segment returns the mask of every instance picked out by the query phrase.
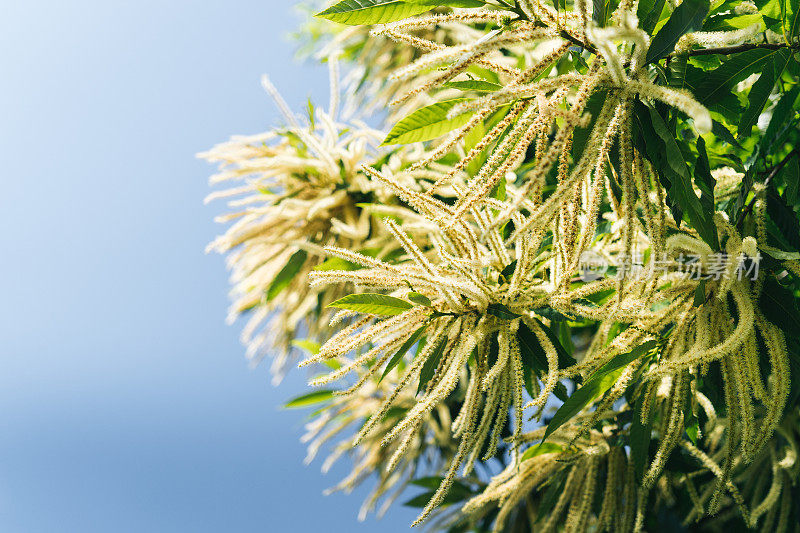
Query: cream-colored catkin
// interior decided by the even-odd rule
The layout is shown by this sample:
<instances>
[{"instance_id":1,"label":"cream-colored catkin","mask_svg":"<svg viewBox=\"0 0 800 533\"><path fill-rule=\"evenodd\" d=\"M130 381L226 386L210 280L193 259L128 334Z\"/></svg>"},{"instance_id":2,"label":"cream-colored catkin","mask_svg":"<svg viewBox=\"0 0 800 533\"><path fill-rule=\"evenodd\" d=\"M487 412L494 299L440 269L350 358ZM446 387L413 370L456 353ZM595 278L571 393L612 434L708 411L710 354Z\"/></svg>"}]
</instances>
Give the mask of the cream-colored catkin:
<instances>
[{"instance_id":1,"label":"cream-colored catkin","mask_svg":"<svg viewBox=\"0 0 800 533\"><path fill-rule=\"evenodd\" d=\"M542 533L547 533L555 531L558 523L564 511L576 492L580 489L579 482L581 479L579 469L574 467L569 469L569 474L568 474L563 488L561 494L549 514L541 529Z\"/></svg>"},{"instance_id":2,"label":"cream-colored catkin","mask_svg":"<svg viewBox=\"0 0 800 533\"><path fill-rule=\"evenodd\" d=\"M579 499L576 499L575 512L571 508L563 530L573 533L581 533L586 531L593 501L595 489L597 482L597 474L600 458L596 455L592 455L587 458L585 468L585 477L583 481L583 490Z\"/></svg>"}]
</instances>

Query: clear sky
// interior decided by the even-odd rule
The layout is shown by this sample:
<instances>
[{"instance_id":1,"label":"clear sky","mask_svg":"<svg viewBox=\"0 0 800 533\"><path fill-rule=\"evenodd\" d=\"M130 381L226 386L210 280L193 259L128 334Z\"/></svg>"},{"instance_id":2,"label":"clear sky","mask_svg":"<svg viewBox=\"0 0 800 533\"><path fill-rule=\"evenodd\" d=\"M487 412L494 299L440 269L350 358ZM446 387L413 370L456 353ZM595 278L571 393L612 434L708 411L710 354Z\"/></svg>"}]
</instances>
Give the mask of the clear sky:
<instances>
[{"instance_id":1,"label":"clear sky","mask_svg":"<svg viewBox=\"0 0 800 533\"><path fill-rule=\"evenodd\" d=\"M208 2L180 0L5 1L0 12L0 357L0 532L250 531L293 532L407 531L414 511L396 508L383 520L358 523L355 517L364 493L323 497L321 491L344 475L341 468L323 477L318 463L303 467L302 412L278 410L279 403L303 390L300 372L278 389L271 387L266 366L249 369L238 341L238 327L226 327L227 277L221 257L203 255L204 245L222 229L210 221L223 205L202 205L211 168L193 155L236 133L257 133L276 123L277 115L258 81L267 71L292 105L300 109L309 93L327 99L326 70L292 62L294 49L284 35L300 21L290 2L275 0Z\"/></svg>"}]
</instances>

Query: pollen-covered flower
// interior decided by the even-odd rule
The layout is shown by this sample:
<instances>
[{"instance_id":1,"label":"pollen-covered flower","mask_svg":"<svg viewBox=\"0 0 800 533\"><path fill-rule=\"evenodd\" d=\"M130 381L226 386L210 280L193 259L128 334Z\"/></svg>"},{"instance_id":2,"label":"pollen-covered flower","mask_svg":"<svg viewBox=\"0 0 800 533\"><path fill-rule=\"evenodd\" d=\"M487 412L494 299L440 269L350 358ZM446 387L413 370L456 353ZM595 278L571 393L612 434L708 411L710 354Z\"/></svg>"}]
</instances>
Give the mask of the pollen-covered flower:
<instances>
[{"instance_id":1,"label":"pollen-covered flower","mask_svg":"<svg viewBox=\"0 0 800 533\"><path fill-rule=\"evenodd\" d=\"M387 446L382 443L383 436L415 405L416 401L411 391L403 390L393 397L392 407L381 416L364 435L357 446L353 448L353 435L368 422L394 392L398 373L394 371L384 375L374 375L352 394L341 395L335 390L306 425L307 432L301 440L308 443L307 463L312 461L323 448L331 448L322 465L323 472L327 472L334 463L345 457L353 462L351 472L327 492L349 491L375 477L376 484L362 506L359 516L363 521L369 512L376 510L381 516L403 491L411 481L420 476L424 468L433 465L442 466L456 452L451 432L452 414L465 395L462 387L447 402L440 404L426 415L407 440L394 442ZM370 371L366 364L359 372ZM402 453L397 453L402 445Z\"/></svg>"},{"instance_id":2,"label":"pollen-covered flower","mask_svg":"<svg viewBox=\"0 0 800 533\"><path fill-rule=\"evenodd\" d=\"M309 287L306 278L313 269L351 268L341 262L325 261L323 247L334 245L381 257L393 252L391 239L374 220L365 205L376 203L390 206L396 203L389 194L369 180L361 168L365 160L380 166L398 169L413 161L414 150L383 150L378 148L383 135L358 121L348 125L336 121L336 100L328 113L317 108L303 125L301 118L291 113L268 79L264 78L265 87L277 101L288 123L285 127L254 136L238 136L199 156L220 165L220 172L211 178L212 184L231 183L231 187L211 194L206 200L227 199L231 212L216 219L223 223L232 223L226 232L209 245L208 250L227 253L232 275L234 302L230 310L230 320L244 314L249 317L241 338L248 348L248 357L258 359L274 348L273 374L279 379L294 359L291 341L305 338L316 339L326 328L318 318L324 306L345 294L342 288L316 289Z\"/></svg>"}]
</instances>

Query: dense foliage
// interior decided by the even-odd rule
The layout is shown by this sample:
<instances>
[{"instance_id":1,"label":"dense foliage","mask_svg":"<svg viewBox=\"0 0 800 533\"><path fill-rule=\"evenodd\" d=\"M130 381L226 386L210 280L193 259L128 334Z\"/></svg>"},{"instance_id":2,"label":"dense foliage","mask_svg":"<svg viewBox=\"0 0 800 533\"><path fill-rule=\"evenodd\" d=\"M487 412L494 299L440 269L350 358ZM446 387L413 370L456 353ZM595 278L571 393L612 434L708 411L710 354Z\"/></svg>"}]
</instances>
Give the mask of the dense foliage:
<instances>
[{"instance_id":1,"label":"dense foliage","mask_svg":"<svg viewBox=\"0 0 800 533\"><path fill-rule=\"evenodd\" d=\"M209 247L229 255L235 300L230 317L249 315L243 338L253 359L269 353L277 379L295 362L311 369L313 390L287 406L315 408L308 423L309 461L321 448L331 449L323 467L348 454L354 470L335 488L345 490L367 480L377 483L362 513L390 503L412 485L422 490L405 503L420 508L418 521L440 531L800 531L800 462L800 216L800 8L794 0L343 0L323 10L297 33L307 51L330 66L332 85L329 109L309 107L305 117L291 113L268 78L263 81L285 115L285 125L262 135L234 138L202 156L221 165L213 181L233 184L211 196L229 198L228 230Z\"/></svg>"}]
</instances>

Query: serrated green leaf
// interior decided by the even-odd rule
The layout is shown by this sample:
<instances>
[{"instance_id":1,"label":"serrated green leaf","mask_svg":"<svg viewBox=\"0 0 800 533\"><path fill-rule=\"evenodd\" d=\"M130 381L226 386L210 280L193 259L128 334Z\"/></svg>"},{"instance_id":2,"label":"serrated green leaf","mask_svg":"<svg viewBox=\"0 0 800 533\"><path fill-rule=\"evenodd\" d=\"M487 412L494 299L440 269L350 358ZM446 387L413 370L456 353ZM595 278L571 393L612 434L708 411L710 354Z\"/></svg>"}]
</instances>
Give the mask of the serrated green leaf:
<instances>
[{"instance_id":1,"label":"serrated green leaf","mask_svg":"<svg viewBox=\"0 0 800 533\"><path fill-rule=\"evenodd\" d=\"M773 109L772 117L759 145L761 155L769 155L776 147L773 146L778 139L779 135L787 121L793 119L795 114L793 110L795 102L800 94L800 85L796 85L783 95Z\"/></svg>"},{"instance_id":2,"label":"serrated green leaf","mask_svg":"<svg viewBox=\"0 0 800 533\"><path fill-rule=\"evenodd\" d=\"M698 284L695 290L693 301L693 306L698 307L702 306L706 300L706 294L705 289L707 280L703 279Z\"/></svg>"},{"instance_id":3,"label":"serrated green leaf","mask_svg":"<svg viewBox=\"0 0 800 533\"><path fill-rule=\"evenodd\" d=\"M406 0L407 2L434 7L447 7L470 8L479 8L484 6L487 4L482 0Z\"/></svg>"},{"instance_id":4,"label":"serrated green leaf","mask_svg":"<svg viewBox=\"0 0 800 533\"><path fill-rule=\"evenodd\" d=\"M703 26L703 31L728 31L746 28L757 23L762 30L766 28L764 21L761 15L757 13L751 14L738 15L733 12L728 12L723 14L718 14L707 18Z\"/></svg>"},{"instance_id":5,"label":"serrated green leaf","mask_svg":"<svg viewBox=\"0 0 800 533\"><path fill-rule=\"evenodd\" d=\"M716 137L725 142L739 149L744 149L741 145L724 125L719 122L715 120L712 120L712 132Z\"/></svg>"},{"instance_id":6,"label":"serrated green leaf","mask_svg":"<svg viewBox=\"0 0 800 533\"><path fill-rule=\"evenodd\" d=\"M421 3L411 3L399 0L343 0L314 16L349 25L382 24L399 20L431 10L431 6Z\"/></svg>"},{"instance_id":7,"label":"serrated green leaf","mask_svg":"<svg viewBox=\"0 0 800 533\"><path fill-rule=\"evenodd\" d=\"M293 399L286 403L284 407L289 408L299 408L309 406L329 400L334 396L334 390L316 390L305 394L304 394Z\"/></svg>"},{"instance_id":8,"label":"serrated green leaf","mask_svg":"<svg viewBox=\"0 0 800 533\"><path fill-rule=\"evenodd\" d=\"M413 333L391 358L379 380L379 382L383 380L394 367L398 365L404 356L411 348L416 343L417 343L425 332L428 325L419 328Z\"/></svg>"},{"instance_id":9,"label":"serrated green leaf","mask_svg":"<svg viewBox=\"0 0 800 533\"><path fill-rule=\"evenodd\" d=\"M800 332L800 310L794 296L790 290L783 286L773 278L771 277L766 279L762 293L759 299L759 305L766 318L786 333L796 337L798 332Z\"/></svg>"},{"instance_id":10,"label":"serrated green leaf","mask_svg":"<svg viewBox=\"0 0 800 533\"><path fill-rule=\"evenodd\" d=\"M642 413L644 398L644 391L642 391L636 401L633 413L633 417L629 433L631 453L631 459L633 462L635 475L637 480L641 480L644 474L644 468L648 460L648 454L651 438L654 409L650 410L646 423L642 423Z\"/></svg>"},{"instance_id":11,"label":"serrated green leaf","mask_svg":"<svg viewBox=\"0 0 800 533\"><path fill-rule=\"evenodd\" d=\"M768 100L777 79L779 78L792 56L791 52L787 50L780 50L772 57L771 61L766 62L758 79L751 88L748 97L748 107L742 115L738 125L737 133L740 138L746 136L750 135L752 127L756 124L757 120Z\"/></svg>"},{"instance_id":12,"label":"serrated green leaf","mask_svg":"<svg viewBox=\"0 0 800 533\"><path fill-rule=\"evenodd\" d=\"M707 211L694 191L691 178L685 161L673 134L669 131L665 122L656 110L638 101L635 104L634 121L637 131L636 141L641 151L653 165L667 191L669 199L687 214L692 225L698 232L702 239L715 249L717 248L717 240L716 227L713 222L713 210ZM676 216L676 222L680 223L680 216Z\"/></svg>"},{"instance_id":13,"label":"serrated green leaf","mask_svg":"<svg viewBox=\"0 0 800 533\"><path fill-rule=\"evenodd\" d=\"M397 315L413 307L411 303L401 299L383 294L371 293L360 293L346 296L328 305L328 307L340 308L367 314L390 316Z\"/></svg>"},{"instance_id":14,"label":"serrated green leaf","mask_svg":"<svg viewBox=\"0 0 800 533\"><path fill-rule=\"evenodd\" d=\"M783 260L800 260L800 252L790 252L778 249L771 246L765 245L761 245L759 248L767 254L772 257L776 259Z\"/></svg>"},{"instance_id":15,"label":"serrated green leaf","mask_svg":"<svg viewBox=\"0 0 800 533\"><path fill-rule=\"evenodd\" d=\"M412 291L408 293L407 298L412 302L419 305L428 306L433 305L430 299L424 295L417 292Z\"/></svg>"},{"instance_id":16,"label":"serrated green leaf","mask_svg":"<svg viewBox=\"0 0 800 533\"><path fill-rule=\"evenodd\" d=\"M688 53L684 53L671 58L668 65L668 85L674 88L681 89L685 88L686 82L686 76L688 64Z\"/></svg>"},{"instance_id":17,"label":"serrated green leaf","mask_svg":"<svg viewBox=\"0 0 800 533\"><path fill-rule=\"evenodd\" d=\"M313 355L317 354L321 347L320 343L307 339L302 340L292 340L291 345L302 349Z\"/></svg>"},{"instance_id":18,"label":"serrated green leaf","mask_svg":"<svg viewBox=\"0 0 800 533\"><path fill-rule=\"evenodd\" d=\"M434 490L440 486L444 478L440 476L425 476L425 477L414 479L410 483L416 486L429 489Z\"/></svg>"},{"instance_id":19,"label":"serrated green leaf","mask_svg":"<svg viewBox=\"0 0 800 533\"><path fill-rule=\"evenodd\" d=\"M800 157L796 156L785 165L781 173L781 178L785 186L784 197L788 205L795 207L798 202L798 189L800 189Z\"/></svg>"},{"instance_id":20,"label":"serrated green leaf","mask_svg":"<svg viewBox=\"0 0 800 533\"><path fill-rule=\"evenodd\" d=\"M511 320L519 317L523 315L515 313L502 304L497 303L493 303L488 305L487 310L488 313L494 316L504 320Z\"/></svg>"},{"instance_id":21,"label":"serrated green leaf","mask_svg":"<svg viewBox=\"0 0 800 533\"><path fill-rule=\"evenodd\" d=\"M644 62L649 63L666 56L674 50L675 45L681 36L689 32L701 30L704 18L708 13L710 5L708 0L684 0L672 13L669 19L659 31L652 40Z\"/></svg>"},{"instance_id":22,"label":"serrated green leaf","mask_svg":"<svg viewBox=\"0 0 800 533\"><path fill-rule=\"evenodd\" d=\"M697 445L699 434L700 432L698 419L693 415L687 418L687 424L685 428L687 435L694 445Z\"/></svg>"},{"instance_id":23,"label":"serrated green leaf","mask_svg":"<svg viewBox=\"0 0 800 533\"><path fill-rule=\"evenodd\" d=\"M705 142L702 137L698 137L696 145L698 156L695 165L694 179L695 183L701 192L700 199L700 205L704 212L708 214L715 212L714 190L717 182L711 173L708 157L705 146ZM710 241L706 241L714 250L719 249L719 244L718 237L713 220L707 220L710 225L708 237Z\"/></svg>"},{"instance_id":24,"label":"serrated green leaf","mask_svg":"<svg viewBox=\"0 0 800 533\"><path fill-rule=\"evenodd\" d=\"M510 280L513 275L517 265L517 260L513 260L513 261L504 267L500 274L504 280Z\"/></svg>"},{"instance_id":25,"label":"serrated green leaf","mask_svg":"<svg viewBox=\"0 0 800 533\"><path fill-rule=\"evenodd\" d=\"M617 355L599 369L563 403L554 415L547 427L542 442L562 425L567 422L580 412L594 400L612 387L627 365L645 355L657 346L657 342L653 340L644 343L631 351Z\"/></svg>"},{"instance_id":26,"label":"serrated green leaf","mask_svg":"<svg viewBox=\"0 0 800 533\"><path fill-rule=\"evenodd\" d=\"M533 370L537 376L541 376L547 372L548 366L546 355L534 333L524 323L520 323L517 333L520 346L520 353L523 365Z\"/></svg>"},{"instance_id":27,"label":"serrated green leaf","mask_svg":"<svg viewBox=\"0 0 800 533\"><path fill-rule=\"evenodd\" d=\"M343 259L338 257L330 257L320 264L314 267L314 271L322 271L339 270L348 271L357 270L363 268L362 266Z\"/></svg>"},{"instance_id":28,"label":"serrated green leaf","mask_svg":"<svg viewBox=\"0 0 800 533\"><path fill-rule=\"evenodd\" d=\"M266 297L267 301L271 301L288 286L302 268L307 258L307 252L304 250L299 250L291 256L287 263L272 281L266 292Z\"/></svg>"},{"instance_id":29,"label":"serrated green leaf","mask_svg":"<svg viewBox=\"0 0 800 533\"><path fill-rule=\"evenodd\" d=\"M605 27L607 22L609 5L608 4L608 0L593 0L592 19L599 27Z\"/></svg>"},{"instance_id":30,"label":"serrated green leaf","mask_svg":"<svg viewBox=\"0 0 800 533\"><path fill-rule=\"evenodd\" d=\"M448 82L443 85L444 87L457 89L463 91L469 91L483 93L494 92L502 88L502 85L482 80L464 80L462 81L454 81Z\"/></svg>"},{"instance_id":31,"label":"serrated green leaf","mask_svg":"<svg viewBox=\"0 0 800 533\"><path fill-rule=\"evenodd\" d=\"M543 442L527 449L520 458L520 462L541 455L549 453L559 453L563 451L562 446L552 443Z\"/></svg>"},{"instance_id":32,"label":"serrated green leaf","mask_svg":"<svg viewBox=\"0 0 800 533\"><path fill-rule=\"evenodd\" d=\"M778 195L773 186L770 186L767 193L767 213L770 219L776 226L784 240L796 251L800 251L800 223L797 216L791 207L787 205L782 197Z\"/></svg>"},{"instance_id":33,"label":"serrated green leaf","mask_svg":"<svg viewBox=\"0 0 800 533\"><path fill-rule=\"evenodd\" d=\"M548 338L555 348L558 356L558 364L560 369L568 368L570 366L576 363L576 361L562 343L558 336L551 327L546 326L542 321L534 317L533 319L539 326Z\"/></svg>"},{"instance_id":34,"label":"serrated green leaf","mask_svg":"<svg viewBox=\"0 0 800 533\"><path fill-rule=\"evenodd\" d=\"M421 393L434 374L438 366L445 348L448 340L446 335L435 348L423 365L422 370L421 368L417 394Z\"/></svg>"},{"instance_id":35,"label":"serrated green leaf","mask_svg":"<svg viewBox=\"0 0 800 533\"><path fill-rule=\"evenodd\" d=\"M403 506L417 508L421 508L425 507L430 500L434 495L436 491L429 491L418 495L410 499L403 503Z\"/></svg>"},{"instance_id":36,"label":"serrated green leaf","mask_svg":"<svg viewBox=\"0 0 800 533\"><path fill-rule=\"evenodd\" d=\"M691 66L687 68L686 83L691 89L694 96L700 103L712 110L724 115L732 123L738 123L741 107L738 100L735 96L734 86L754 73L760 72L768 62L772 60L778 52L777 50L755 49L732 55L718 67L709 71L702 70Z\"/></svg>"},{"instance_id":37,"label":"serrated green leaf","mask_svg":"<svg viewBox=\"0 0 800 533\"><path fill-rule=\"evenodd\" d=\"M666 2L666 0L640 0L637 10L637 16L640 22L639 27L647 33L651 33L657 24Z\"/></svg>"},{"instance_id":38,"label":"serrated green leaf","mask_svg":"<svg viewBox=\"0 0 800 533\"><path fill-rule=\"evenodd\" d=\"M440 102L424 107L413 112L394 125L383 142L383 145L396 144L406 144L434 139L462 126L468 122L472 112L465 113L452 118L447 118L449 111L456 105L470 99L464 98L457 98Z\"/></svg>"},{"instance_id":39,"label":"serrated green leaf","mask_svg":"<svg viewBox=\"0 0 800 533\"><path fill-rule=\"evenodd\" d=\"M548 481L549 485L543 495L541 502L538 507L536 522L538 522L544 518L554 507L561 496L566 482L566 470L560 470Z\"/></svg>"},{"instance_id":40,"label":"serrated green leaf","mask_svg":"<svg viewBox=\"0 0 800 533\"><path fill-rule=\"evenodd\" d=\"M447 505L460 502L468 498L473 495L473 491L466 485L459 481L454 481L450 487L446 495L442 501L442 505ZM426 506L435 493L439 485L436 485L432 490L425 492L414 497L403 504L404 506L421 508ZM426 481L426 488L430 482L438 478L432 477L420 479Z\"/></svg>"}]
</instances>

